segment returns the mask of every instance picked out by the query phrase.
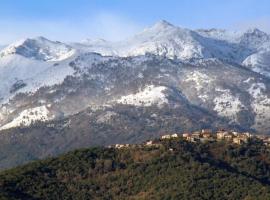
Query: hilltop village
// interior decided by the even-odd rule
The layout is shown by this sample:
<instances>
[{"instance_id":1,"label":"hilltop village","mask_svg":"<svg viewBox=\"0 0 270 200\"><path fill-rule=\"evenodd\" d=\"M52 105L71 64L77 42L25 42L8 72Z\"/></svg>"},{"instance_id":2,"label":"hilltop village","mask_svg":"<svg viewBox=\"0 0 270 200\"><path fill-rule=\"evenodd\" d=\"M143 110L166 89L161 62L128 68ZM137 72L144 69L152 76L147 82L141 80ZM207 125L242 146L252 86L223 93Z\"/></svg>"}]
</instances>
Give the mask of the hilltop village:
<instances>
[{"instance_id":1,"label":"hilltop village","mask_svg":"<svg viewBox=\"0 0 270 200\"><path fill-rule=\"evenodd\" d=\"M181 138L185 140L193 143L200 142L204 143L206 142L210 142L225 141L233 144L240 145L252 140L257 140L261 141L265 145L269 147L270 147L270 136L264 135L258 135L252 134L249 132L242 132L223 130L219 130L215 132L209 129L203 129L199 131L195 131L191 133L184 133L182 134L178 133L166 134L161 136L159 140L168 140L172 139ZM109 148L115 148L119 149L124 148L131 147L134 145L128 144L117 144L109 146ZM157 140L148 140L142 145L145 146L158 146L159 144Z\"/></svg>"}]
</instances>

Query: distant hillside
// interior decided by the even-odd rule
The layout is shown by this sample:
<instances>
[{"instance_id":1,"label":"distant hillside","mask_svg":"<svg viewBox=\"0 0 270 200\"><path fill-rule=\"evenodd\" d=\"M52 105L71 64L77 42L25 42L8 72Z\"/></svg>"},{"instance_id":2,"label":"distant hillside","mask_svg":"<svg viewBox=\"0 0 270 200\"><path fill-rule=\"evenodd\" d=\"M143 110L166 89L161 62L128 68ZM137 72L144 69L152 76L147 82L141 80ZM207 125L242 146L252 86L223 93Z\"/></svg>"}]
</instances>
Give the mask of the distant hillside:
<instances>
[{"instance_id":1,"label":"distant hillside","mask_svg":"<svg viewBox=\"0 0 270 200\"><path fill-rule=\"evenodd\" d=\"M116 199L233 199L270 199L270 157L269 148L265 146L260 141L255 139L243 145L234 145L226 142L200 143L191 143L178 139L155 140L153 145L133 145L129 147L120 149L110 148L93 148L74 151L59 157L31 163L27 165L0 173L0 199Z\"/></svg>"}]
</instances>

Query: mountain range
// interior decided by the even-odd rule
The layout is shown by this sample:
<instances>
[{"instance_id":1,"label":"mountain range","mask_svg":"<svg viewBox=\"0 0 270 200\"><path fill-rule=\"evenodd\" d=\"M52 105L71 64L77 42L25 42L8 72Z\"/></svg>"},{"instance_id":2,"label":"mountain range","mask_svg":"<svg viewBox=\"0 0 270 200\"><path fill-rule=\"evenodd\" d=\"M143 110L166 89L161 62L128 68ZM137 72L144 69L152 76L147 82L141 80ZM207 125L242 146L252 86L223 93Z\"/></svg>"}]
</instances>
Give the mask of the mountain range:
<instances>
[{"instance_id":1,"label":"mountain range","mask_svg":"<svg viewBox=\"0 0 270 200\"><path fill-rule=\"evenodd\" d=\"M215 29L207 29L191 30L175 26L165 21L159 21L151 27L147 28L134 36L119 42L112 42L101 39L95 40L91 39L67 44L42 37L24 39L2 48L0 52L0 130L0 149L2 154L0 158L0 168L5 168L23 163L30 160L37 159L65 152L69 150L81 147L113 144L123 142L135 143L159 136L165 132L181 132L204 128L226 128L270 134L270 35L257 29L250 29L244 32Z\"/></svg>"}]
</instances>

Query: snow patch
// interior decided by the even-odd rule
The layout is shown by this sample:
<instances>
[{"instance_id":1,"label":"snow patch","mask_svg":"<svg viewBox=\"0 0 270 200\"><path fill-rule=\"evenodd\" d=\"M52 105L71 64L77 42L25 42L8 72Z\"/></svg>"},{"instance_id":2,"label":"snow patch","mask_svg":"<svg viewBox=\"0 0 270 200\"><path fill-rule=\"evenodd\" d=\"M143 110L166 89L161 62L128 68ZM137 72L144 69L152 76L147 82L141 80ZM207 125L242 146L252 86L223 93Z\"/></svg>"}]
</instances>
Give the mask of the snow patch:
<instances>
[{"instance_id":1,"label":"snow patch","mask_svg":"<svg viewBox=\"0 0 270 200\"><path fill-rule=\"evenodd\" d=\"M270 67L269 69L270 63L270 50L262 50L260 51L255 53L247 57L242 63L245 66L251 69L255 72L259 73L265 76L270 77ZM269 47L270 49L270 45L269 43Z\"/></svg>"},{"instance_id":2,"label":"snow patch","mask_svg":"<svg viewBox=\"0 0 270 200\"><path fill-rule=\"evenodd\" d=\"M270 100L266 94L265 95L266 90L266 86L262 83L253 83L249 89L248 90L249 94L253 97L253 100L251 106L256 115L255 117L255 121L253 126L255 129L259 129L268 125L268 130L270 127L268 119L270 118Z\"/></svg>"},{"instance_id":3,"label":"snow patch","mask_svg":"<svg viewBox=\"0 0 270 200\"><path fill-rule=\"evenodd\" d=\"M68 60L62 62L56 65L51 62L47 62L36 60L30 59L16 54L14 55L10 55L0 58L0 78L1 82L0 89L0 101L2 104L5 103L19 92L24 93L28 92L33 93L41 87L46 86L51 86L55 84L59 84L64 81L64 78L69 75L73 75L75 72L73 68L68 65ZM23 87L16 88L16 90L11 89L19 82L22 83Z\"/></svg>"},{"instance_id":4,"label":"snow patch","mask_svg":"<svg viewBox=\"0 0 270 200\"><path fill-rule=\"evenodd\" d=\"M142 79L143 78L144 78L143 72L142 74L141 71L138 75L138 78Z\"/></svg>"},{"instance_id":5,"label":"snow patch","mask_svg":"<svg viewBox=\"0 0 270 200\"><path fill-rule=\"evenodd\" d=\"M112 111L105 111L107 112L103 113L97 117L97 123L105 123L109 122L109 121L113 116L117 116L117 113Z\"/></svg>"},{"instance_id":6,"label":"snow patch","mask_svg":"<svg viewBox=\"0 0 270 200\"><path fill-rule=\"evenodd\" d=\"M141 90L137 93L128 95L126 96L122 96L119 100L118 98L117 103L132 105L139 106L150 106L155 104L159 106L161 106L164 104L168 103L168 101L164 92L167 88L163 86L158 86L150 85Z\"/></svg>"},{"instance_id":7,"label":"snow patch","mask_svg":"<svg viewBox=\"0 0 270 200\"><path fill-rule=\"evenodd\" d=\"M232 121L236 122L237 120L237 113L243 109L244 107L244 106L241 102L238 97L233 96L230 91L230 90L218 88L217 87L216 91L221 93L221 95L216 97L213 101L215 106L214 109L220 116L224 117L228 117Z\"/></svg>"},{"instance_id":8,"label":"snow patch","mask_svg":"<svg viewBox=\"0 0 270 200\"><path fill-rule=\"evenodd\" d=\"M36 37L38 38L28 39L23 39L16 42L10 45L4 49L0 52L0 57L4 57L10 55L17 54L25 57L28 58L45 61L59 61L64 60L70 57L75 54L75 50L73 49L69 46L65 44L58 42L54 42L47 39L43 37Z\"/></svg>"},{"instance_id":9,"label":"snow patch","mask_svg":"<svg viewBox=\"0 0 270 200\"><path fill-rule=\"evenodd\" d=\"M203 89L205 85L211 83L212 81L212 79L207 75L198 71L194 71L187 75L187 79L186 77L185 81L188 82L190 81L195 82L196 87L195 85L197 91L199 91Z\"/></svg>"},{"instance_id":10,"label":"snow patch","mask_svg":"<svg viewBox=\"0 0 270 200\"><path fill-rule=\"evenodd\" d=\"M208 96L209 90L209 85L213 80L212 78L205 74L201 72L197 71L194 71L186 75L185 82L192 82L197 92L198 96L202 101L206 102L208 100L209 94Z\"/></svg>"},{"instance_id":11,"label":"snow patch","mask_svg":"<svg viewBox=\"0 0 270 200\"><path fill-rule=\"evenodd\" d=\"M50 114L50 112L44 104L43 106L32 108L27 109L23 111L15 118L10 122L0 128L0 130L2 130L20 126L29 126L33 123L37 121L42 121L44 122L50 120L54 118L54 116Z\"/></svg>"}]
</instances>

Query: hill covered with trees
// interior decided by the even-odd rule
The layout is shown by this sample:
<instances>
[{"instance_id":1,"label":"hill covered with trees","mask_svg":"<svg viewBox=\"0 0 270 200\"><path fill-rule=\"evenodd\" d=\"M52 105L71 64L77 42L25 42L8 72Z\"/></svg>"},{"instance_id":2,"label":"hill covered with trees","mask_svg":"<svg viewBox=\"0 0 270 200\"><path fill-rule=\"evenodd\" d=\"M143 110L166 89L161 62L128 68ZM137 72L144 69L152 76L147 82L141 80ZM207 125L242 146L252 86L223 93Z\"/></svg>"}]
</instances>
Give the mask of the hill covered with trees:
<instances>
[{"instance_id":1,"label":"hill covered with trees","mask_svg":"<svg viewBox=\"0 0 270 200\"><path fill-rule=\"evenodd\" d=\"M94 148L77 150L58 157L35 162L0 173L0 199L91 199L196 199L270 199L270 156L269 147L264 146L260 140L254 140L242 145L236 145L223 141L208 143L192 143L185 141L181 138L157 140L152 144L133 145L123 148Z\"/></svg>"}]
</instances>

